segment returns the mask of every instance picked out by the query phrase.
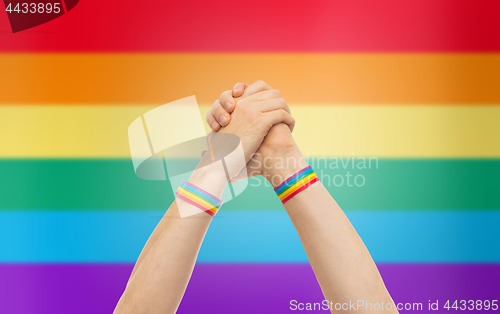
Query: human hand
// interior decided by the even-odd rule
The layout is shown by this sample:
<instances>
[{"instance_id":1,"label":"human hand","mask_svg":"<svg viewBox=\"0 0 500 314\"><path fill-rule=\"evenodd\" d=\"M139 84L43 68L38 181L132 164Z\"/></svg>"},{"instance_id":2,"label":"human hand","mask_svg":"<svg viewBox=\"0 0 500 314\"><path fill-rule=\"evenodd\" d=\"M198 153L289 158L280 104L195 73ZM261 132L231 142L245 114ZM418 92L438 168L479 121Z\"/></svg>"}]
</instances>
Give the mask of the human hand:
<instances>
[{"instance_id":1,"label":"human hand","mask_svg":"<svg viewBox=\"0 0 500 314\"><path fill-rule=\"evenodd\" d=\"M281 123L275 125L270 129L258 150L247 165L248 176L263 175L271 184L276 185L306 166L307 165L292 137L291 132L294 128ZM258 81L251 85L243 83L237 83L232 90L223 92L218 102L214 102L212 108L207 114L206 120L214 132L216 132L229 126L232 119L232 114L238 107L251 104L244 99L259 93L264 93L278 99L283 99L278 91L273 89L263 81ZM287 104L283 109L290 112ZM287 101L279 100L285 104Z\"/></svg>"},{"instance_id":2,"label":"human hand","mask_svg":"<svg viewBox=\"0 0 500 314\"><path fill-rule=\"evenodd\" d=\"M237 135L241 142L244 152L246 164L253 157L261 145L269 131L275 124L281 124L289 130L293 129L295 121L290 115L288 106L286 102L281 96L278 91L271 89L263 82L260 81L248 86L246 96L238 99L238 106L234 105L231 109L231 124L227 124L222 128L218 128L219 133L227 133ZM219 106L220 100L214 102L213 108ZM221 142L215 147L222 147Z\"/></svg>"}]
</instances>

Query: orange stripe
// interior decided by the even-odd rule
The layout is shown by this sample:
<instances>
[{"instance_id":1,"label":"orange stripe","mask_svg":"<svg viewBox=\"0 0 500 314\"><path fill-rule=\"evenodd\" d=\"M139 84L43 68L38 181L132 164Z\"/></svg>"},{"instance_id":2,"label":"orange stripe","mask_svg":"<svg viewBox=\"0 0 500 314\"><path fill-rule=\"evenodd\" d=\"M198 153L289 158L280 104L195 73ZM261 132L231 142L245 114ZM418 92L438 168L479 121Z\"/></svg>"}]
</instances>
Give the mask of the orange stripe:
<instances>
[{"instance_id":1,"label":"orange stripe","mask_svg":"<svg viewBox=\"0 0 500 314\"><path fill-rule=\"evenodd\" d=\"M288 188L285 192L278 196L282 200L284 199L297 190L301 188L301 187L317 177L316 173L311 173L311 174L297 182L292 186Z\"/></svg>"},{"instance_id":2,"label":"orange stripe","mask_svg":"<svg viewBox=\"0 0 500 314\"><path fill-rule=\"evenodd\" d=\"M319 181L319 179L320 178L316 177L315 178L303 185L285 198L281 200L284 205L288 200L289 200L302 191L313 184Z\"/></svg>"},{"instance_id":3,"label":"orange stripe","mask_svg":"<svg viewBox=\"0 0 500 314\"><path fill-rule=\"evenodd\" d=\"M212 210L213 211L215 207L211 204L207 202L199 197L188 191L184 189L180 189L176 192L193 201L194 201L204 207L208 210Z\"/></svg>"},{"instance_id":4,"label":"orange stripe","mask_svg":"<svg viewBox=\"0 0 500 314\"><path fill-rule=\"evenodd\" d=\"M217 99L222 91L230 89L237 82L241 81L250 83L262 79L281 92L289 103L342 104L499 104L500 68L500 54L0 54L1 85L0 104L22 104L143 104L158 105L195 94L199 103L210 103Z\"/></svg>"}]
</instances>

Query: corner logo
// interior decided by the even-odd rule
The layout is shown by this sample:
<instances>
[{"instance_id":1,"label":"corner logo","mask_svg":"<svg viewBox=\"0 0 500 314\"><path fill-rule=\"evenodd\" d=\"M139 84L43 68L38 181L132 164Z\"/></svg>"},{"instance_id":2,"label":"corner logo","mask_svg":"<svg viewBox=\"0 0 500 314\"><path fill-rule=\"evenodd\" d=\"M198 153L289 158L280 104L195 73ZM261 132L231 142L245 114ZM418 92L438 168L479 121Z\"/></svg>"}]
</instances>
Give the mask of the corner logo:
<instances>
[{"instance_id":1,"label":"corner logo","mask_svg":"<svg viewBox=\"0 0 500 314\"><path fill-rule=\"evenodd\" d=\"M29 29L48 22L61 16L73 9L78 4L79 0L54 0L50 1L44 0L20 1L4 0L6 10L13 33L19 32L24 30Z\"/></svg>"},{"instance_id":2,"label":"corner logo","mask_svg":"<svg viewBox=\"0 0 500 314\"><path fill-rule=\"evenodd\" d=\"M244 191L248 184L245 158L241 141L235 134L211 133L207 136L202 118L195 96L191 96L161 106L147 112L133 121L129 127L128 133L131 155L135 172L139 178L147 180L169 180L174 194L183 180L189 180L194 170L202 168L210 172L213 176L230 180L220 199L224 202L231 200ZM187 203L177 203L181 217L187 217L203 211ZM205 159L201 158L203 150L208 154Z\"/></svg>"}]
</instances>

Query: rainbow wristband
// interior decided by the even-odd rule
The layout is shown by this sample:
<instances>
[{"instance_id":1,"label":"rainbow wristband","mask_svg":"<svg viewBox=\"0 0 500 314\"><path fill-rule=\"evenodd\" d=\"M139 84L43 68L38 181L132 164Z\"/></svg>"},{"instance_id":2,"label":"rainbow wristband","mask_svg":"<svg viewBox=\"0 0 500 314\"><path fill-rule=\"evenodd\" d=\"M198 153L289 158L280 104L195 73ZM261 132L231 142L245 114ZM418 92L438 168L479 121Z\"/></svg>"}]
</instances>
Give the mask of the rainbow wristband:
<instances>
[{"instance_id":1,"label":"rainbow wristband","mask_svg":"<svg viewBox=\"0 0 500 314\"><path fill-rule=\"evenodd\" d=\"M223 204L221 200L207 192L199 188L184 180L182 180L181 184L176 192L176 196L191 204L199 208L212 216L214 216L222 205Z\"/></svg>"},{"instance_id":2,"label":"rainbow wristband","mask_svg":"<svg viewBox=\"0 0 500 314\"><path fill-rule=\"evenodd\" d=\"M315 182L320 180L310 166L309 166L301 170L291 177L286 180L277 187L274 190L282 202L283 204Z\"/></svg>"}]
</instances>

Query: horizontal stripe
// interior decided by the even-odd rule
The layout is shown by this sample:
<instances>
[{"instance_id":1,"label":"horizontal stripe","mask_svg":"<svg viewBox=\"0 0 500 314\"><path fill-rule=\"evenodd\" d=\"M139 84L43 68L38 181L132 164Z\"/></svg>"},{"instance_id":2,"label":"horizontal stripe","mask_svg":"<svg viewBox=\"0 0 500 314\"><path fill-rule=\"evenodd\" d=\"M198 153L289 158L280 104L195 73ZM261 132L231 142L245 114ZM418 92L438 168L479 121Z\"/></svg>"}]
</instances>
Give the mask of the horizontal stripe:
<instances>
[{"instance_id":1,"label":"horizontal stripe","mask_svg":"<svg viewBox=\"0 0 500 314\"><path fill-rule=\"evenodd\" d=\"M183 189L187 189L190 193L194 194L197 196L202 198L210 203L212 203L215 205L222 205L222 201L218 198L207 192L184 180L183 179L181 184Z\"/></svg>"},{"instance_id":2,"label":"horizontal stripe","mask_svg":"<svg viewBox=\"0 0 500 314\"><path fill-rule=\"evenodd\" d=\"M162 216L163 211L144 211L129 212L39 211L0 212L0 237L5 239L0 256L0 263L70 263L135 262L143 246ZM347 215L363 240L376 262L405 263L500 263L500 251L494 248L500 247L500 211L486 211L472 210L463 212L369 211L347 211ZM201 262L260 263L264 262L279 263L307 262L307 257L293 226L284 210L280 212L250 211L235 212L223 207L215 217L202 246L197 260Z\"/></svg>"},{"instance_id":3,"label":"horizontal stripe","mask_svg":"<svg viewBox=\"0 0 500 314\"><path fill-rule=\"evenodd\" d=\"M178 194L192 201L197 203L204 208L201 209L207 209L209 210L214 208L215 206L216 205L212 204L209 203L205 200L196 195L185 190L178 190L177 193Z\"/></svg>"},{"instance_id":4,"label":"horizontal stripe","mask_svg":"<svg viewBox=\"0 0 500 314\"><path fill-rule=\"evenodd\" d=\"M366 169L358 169L361 163L357 160L353 167L352 159L339 160L337 165L328 159L316 158L308 160L322 183L344 209L403 209L430 210L439 209L450 210L471 209L500 209L500 200L498 193L500 186L500 159L366 159ZM135 176L131 159L0 159L0 190L2 194L0 201L0 209L45 209L56 210L79 209L90 210L113 209L119 210L136 209L157 209L168 208L175 197L168 181L154 181L142 180ZM269 183L261 177L249 178L247 189L236 198L226 203L225 207L237 210L245 208L254 210L267 209L281 210L282 206ZM176 165L174 161L168 161L175 170ZM185 163L179 161L180 170Z\"/></svg>"},{"instance_id":5,"label":"horizontal stripe","mask_svg":"<svg viewBox=\"0 0 500 314\"><path fill-rule=\"evenodd\" d=\"M185 192L181 190L178 190L175 194L185 200L189 201L190 203L195 205L201 209L203 210L207 210L211 209L215 207L214 205L210 204L203 199L199 197L188 192L188 193Z\"/></svg>"},{"instance_id":6,"label":"horizontal stripe","mask_svg":"<svg viewBox=\"0 0 500 314\"><path fill-rule=\"evenodd\" d=\"M216 207L205 202L199 198L197 197L193 197L194 195L187 193L179 191L175 193L178 197L186 201L191 204L208 213L213 216L218 210L220 206Z\"/></svg>"},{"instance_id":7,"label":"horizontal stripe","mask_svg":"<svg viewBox=\"0 0 500 314\"><path fill-rule=\"evenodd\" d=\"M218 209L212 206L208 206L205 204L196 200L191 197L189 197L186 195L182 193L177 192L176 195L180 198L187 202L208 213L213 216L217 210Z\"/></svg>"},{"instance_id":8,"label":"horizontal stripe","mask_svg":"<svg viewBox=\"0 0 500 314\"><path fill-rule=\"evenodd\" d=\"M315 174L314 177L312 180L308 181L304 184L303 184L287 196L285 198L281 197L280 198L283 204L284 204L289 200L302 191L311 185L319 181L319 179Z\"/></svg>"},{"instance_id":9,"label":"horizontal stripe","mask_svg":"<svg viewBox=\"0 0 500 314\"><path fill-rule=\"evenodd\" d=\"M79 51L245 51L463 51L500 51L500 32L496 24L500 7L499 2L492 0L481 1L481 6L471 0L462 1L444 0L418 0L406 1L388 0L366 3L362 1L315 1L299 2L255 0L250 7L246 2L213 1L208 4L202 1L177 2L155 1L154 5L141 8L134 6L124 6L118 1L106 1L88 0L79 5L66 16L32 30L11 36L7 18L0 19L0 28L5 32L0 43L0 51L27 51L31 52L62 51L72 52Z\"/></svg>"},{"instance_id":10,"label":"horizontal stripe","mask_svg":"<svg viewBox=\"0 0 500 314\"><path fill-rule=\"evenodd\" d=\"M282 200L301 187L305 184L312 180L317 179L317 175L315 173L311 173L305 177L301 178L300 181L296 181L293 185L289 186L287 190L282 193L278 194L278 195L280 198Z\"/></svg>"},{"instance_id":11,"label":"horizontal stripe","mask_svg":"<svg viewBox=\"0 0 500 314\"><path fill-rule=\"evenodd\" d=\"M300 178L313 172L312 167L308 166L303 169L299 171L298 172L287 179L273 190L278 194L280 193L285 189L296 182L298 177L300 180Z\"/></svg>"},{"instance_id":12,"label":"horizontal stripe","mask_svg":"<svg viewBox=\"0 0 500 314\"><path fill-rule=\"evenodd\" d=\"M500 137L500 106L419 106L349 105L330 106L312 105L291 105L291 111L296 120L293 136L303 153L310 156L354 156L401 157L500 157ZM0 148L0 157L78 157L82 158L117 157L131 158L127 130L131 122L154 107L150 106L0 106L0 134L4 134ZM210 107L203 104L200 108L203 118Z\"/></svg>"},{"instance_id":13,"label":"horizontal stripe","mask_svg":"<svg viewBox=\"0 0 500 314\"><path fill-rule=\"evenodd\" d=\"M311 167L309 165L309 171L301 173L298 177L294 177L291 181L286 182L286 185L281 186L277 191L275 189L276 194L279 196L284 196L284 193L289 192L289 189L295 187L293 186L299 184L304 180L309 180L311 176L314 176L315 174Z\"/></svg>"},{"instance_id":14,"label":"horizontal stripe","mask_svg":"<svg viewBox=\"0 0 500 314\"><path fill-rule=\"evenodd\" d=\"M290 104L306 103L329 104L500 104L499 84L500 54L215 54L0 54L1 85L0 103L7 104L155 104L159 105L193 95L202 103L211 103L220 96L221 92L232 88L235 83L241 81L249 83L262 79L281 92Z\"/></svg>"},{"instance_id":15,"label":"horizontal stripe","mask_svg":"<svg viewBox=\"0 0 500 314\"><path fill-rule=\"evenodd\" d=\"M246 264L197 264L177 313L198 313L202 304L204 313L225 314L242 313L291 313L298 312L290 309L290 301L295 300L299 303L320 303L324 299L311 267L307 264L250 265ZM69 308L72 314L103 313L111 313L123 291L134 265L128 264L66 265L8 265L0 265L3 283L0 287L0 312L5 313L30 314L35 313L67 314ZM405 265L379 264L378 268L395 303L421 303L425 313L429 300L438 301L441 313L447 300L497 300L500 277L500 265ZM217 291L217 293L205 293L208 291ZM318 311L303 311L316 313Z\"/></svg>"}]
</instances>

